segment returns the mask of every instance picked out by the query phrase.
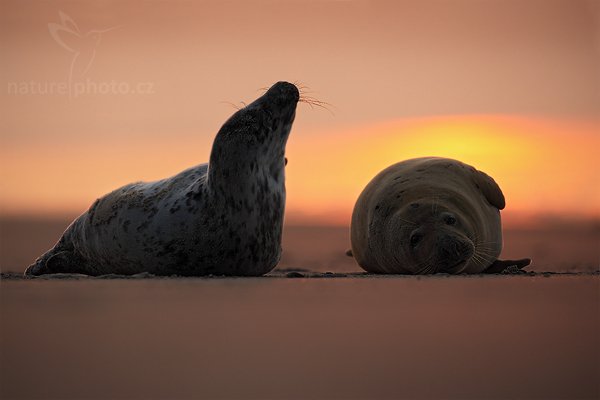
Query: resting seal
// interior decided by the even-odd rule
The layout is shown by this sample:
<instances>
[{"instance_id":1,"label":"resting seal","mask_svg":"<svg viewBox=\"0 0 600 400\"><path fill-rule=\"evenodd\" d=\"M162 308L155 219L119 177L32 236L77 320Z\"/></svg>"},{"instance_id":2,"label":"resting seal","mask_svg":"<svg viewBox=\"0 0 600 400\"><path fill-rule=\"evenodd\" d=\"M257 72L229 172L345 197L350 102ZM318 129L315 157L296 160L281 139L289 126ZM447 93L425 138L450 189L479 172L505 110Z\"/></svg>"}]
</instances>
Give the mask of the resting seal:
<instances>
[{"instance_id":1,"label":"resting seal","mask_svg":"<svg viewBox=\"0 0 600 400\"><path fill-rule=\"evenodd\" d=\"M502 249L502 238L500 212L505 206L505 200L502 192L494 180L484 173L459 161L444 158L428 157L408 160L392 165L378 174L366 187L360 195L353 211L351 226L352 253L359 265L368 272L377 273L412 274L448 273L452 274L467 273L500 272L510 266L524 267L530 263L529 259L501 261L497 259Z\"/></svg>"},{"instance_id":2,"label":"resting seal","mask_svg":"<svg viewBox=\"0 0 600 400\"><path fill-rule=\"evenodd\" d=\"M225 275L258 276L271 271L280 260L282 228L285 203L284 151L295 115L299 92L293 84L279 81L262 96L230 117L218 132L213 144L209 163L190 168L172 177L153 182L139 182L124 186L100 198L68 227L56 245L36 260L26 271L25 275L38 275L51 273L79 273L92 275L150 273L158 275Z\"/></svg>"}]
</instances>

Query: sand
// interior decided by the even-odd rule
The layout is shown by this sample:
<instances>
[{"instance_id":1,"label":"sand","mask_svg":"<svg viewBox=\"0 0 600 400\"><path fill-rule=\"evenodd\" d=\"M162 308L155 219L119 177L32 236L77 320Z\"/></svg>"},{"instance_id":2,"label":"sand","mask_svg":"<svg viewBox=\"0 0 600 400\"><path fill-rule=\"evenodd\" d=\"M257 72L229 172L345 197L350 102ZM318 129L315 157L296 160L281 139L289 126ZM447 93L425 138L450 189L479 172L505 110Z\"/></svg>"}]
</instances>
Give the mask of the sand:
<instances>
[{"instance_id":1,"label":"sand","mask_svg":"<svg viewBox=\"0 0 600 400\"><path fill-rule=\"evenodd\" d=\"M199 398L318 399L343 398L378 399L599 399L600 357L600 276L598 271L598 225L536 230L506 230L505 258L533 257L534 263L524 275L402 277L366 275L344 253L348 246L348 229L331 227L285 227L283 258L277 270L262 278L159 278L143 274L134 278L111 275L95 278L73 275L23 279L21 273L34 258L53 244L69 221L0 220L0 395L0 399L195 399Z\"/></svg>"},{"instance_id":2,"label":"sand","mask_svg":"<svg viewBox=\"0 0 600 400\"><path fill-rule=\"evenodd\" d=\"M291 271L283 271L264 278L235 278L39 279L30 280L5 278L0 281L0 398L88 399L297 398L431 399L500 398L599 398L599 301L600 277L596 274L561 275L388 277L340 276L301 272L314 278L285 278Z\"/></svg>"}]
</instances>

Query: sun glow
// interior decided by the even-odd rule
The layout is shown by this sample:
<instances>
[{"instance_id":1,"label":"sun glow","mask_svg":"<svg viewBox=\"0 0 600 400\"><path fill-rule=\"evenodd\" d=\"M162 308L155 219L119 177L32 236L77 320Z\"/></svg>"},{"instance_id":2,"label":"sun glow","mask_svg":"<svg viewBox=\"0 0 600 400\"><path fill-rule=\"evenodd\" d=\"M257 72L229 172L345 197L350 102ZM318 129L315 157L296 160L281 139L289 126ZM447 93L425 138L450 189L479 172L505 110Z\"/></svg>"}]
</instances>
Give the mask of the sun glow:
<instances>
[{"instance_id":1,"label":"sun glow","mask_svg":"<svg viewBox=\"0 0 600 400\"><path fill-rule=\"evenodd\" d=\"M435 156L454 158L470 164L492 176L500 185L507 200L507 207L503 214L505 220L518 215L553 214L572 215L584 218L599 217L600 193L599 165L597 154L600 147L600 124L596 122L581 122L492 115L467 115L400 120L349 129L320 132L293 131L287 146L286 184L287 188L286 222L297 224L348 224L355 201L366 184L381 170L394 163L414 157ZM200 142L196 139L166 142L160 138L137 140L124 137L119 144L91 142L74 143L68 146L52 143L0 149L2 206L2 213L81 213L99 196L119 186L132 181L160 179L208 159L210 141Z\"/></svg>"},{"instance_id":2,"label":"sun glow","mask_svg":"<svg viewBox=\"0 0 600 400\"><path fill-rule=\"evenodd\" d=\"M503 190L507 199L507 211L528 214L562 213L566 210L584 217L597 216L600 199L598 184L598 162L595 155L600 146L596 123L572 123L503 116L453 116L393 122L344 132L316 134L309 138L295 137L288 149L290 164L288 171L288 210L303 210L303 218L312 217L340 223L348 223L353 204L362 189L374 175L391 164L414 157L435 156L454 158L470 164L494 177ZM319 147L313 143L318 140Z\"/></svg>"}]
</instances>

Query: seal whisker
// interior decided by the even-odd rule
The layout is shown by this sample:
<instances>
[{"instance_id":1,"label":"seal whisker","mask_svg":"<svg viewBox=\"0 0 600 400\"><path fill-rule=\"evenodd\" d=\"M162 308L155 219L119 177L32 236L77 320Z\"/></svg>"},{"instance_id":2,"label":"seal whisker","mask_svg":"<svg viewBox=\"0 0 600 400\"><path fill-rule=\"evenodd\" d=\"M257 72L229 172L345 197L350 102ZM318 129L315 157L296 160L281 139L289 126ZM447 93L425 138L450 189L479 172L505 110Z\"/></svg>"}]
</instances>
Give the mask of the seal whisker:
<instances>
[{"instance_id":1,"label":"seal whisker","mask_svg":"<svg viewBox=\"0 0 600 400\"><path fill-rule=\"evenodd\" d=\"M499 242L500 241L494 240L488 241L484 241L476 234L475 234L472 240L474 243L481 244L498 244Z\"/></svg>"},{"instance_id":2,"label":"seal whisker","mask_svg":"<svg viewBox=\"0 0 600 400\"><path fill-rule=\"evenodd\" d=\"M481 245L475 244L474 247L479 250L479 249L483 251L490 252L494 252L495 250L495 248L487 245Z\"/></svg>"},{"instance_id":3,"label":"seal whisker","mask_svg":"<svg viewBox=\"0 0 600 400\"><path fill-rule=\"evenodd\" d=\"M483 242L475 242L474 245L476 247L486 249L492 249L491 245L496 244L498 243L496 242L487 242L489 243Z\"/></svg>"},{"instance_id":4,"label":"seal whisker","mask_svg":"<svg viewBox=\"0 0 600 400\"><path fill-rule=\"evenodd\" d=\"M433 269L434 269L433 264L426 264L423 268L415 272L414 275L418 275L425 274Z\"/></svg>"},{"instance_id":5,"label":"seal whisker","mask_svg":"<svg viewBox=\"0 0 600 400\"><path fill-rule=\"evenodd\" d=\"M485 247L477 246L475 246L475 253L490 255L493 255L494 253L494 249Z\"/></svg>"},{"instance_id":6,"label":"seal whisker","mask_svg":"<svg viewBox=\"0 0 600 400\"><path fill-rule=\"evenodd\" d=\"M429 262L433 259L434 255L432 253L427 259L416 264L415 263L415 268L420 268L413 274L418 275L423 274L433 268L435 267Z\"/></svg>"},{"instance_id":7,"label":"seal whisker","mask_svg":"<svg viewBox=\"0 0 600 400\"><path fill-rule=\"evenodd\" d=\"M297 81L293 84L298 88L300 96L300 97L304 97L308 94L312 94L317 93L313 90L311 90L311 88L307 85L299 81Z\"/></svg>"},{"instance_id":8,"label":"seal whisker","mask_svg":"<svg viewBox=\"0 0 600 400\"><path fill-rule=\"evenodd\" d=\"M484 247L475 247L475 251L472 253L477 254L481 254L490 255L493 253L492 249L487 249Z\"/></svg>"},{"instance_id":9,"label":"seal whisker","mask_svg":"<svg viewBox=\"0 0 600 400\"><path fill-rule=\"evenodd\" d=\"M492 249L488 249L479 247L479 248L476 249L476 252L480 254L484 254L489 255L493 254L494 252Z\"/></svg>"},{"instance_id":10,"label":"seal whisker","mask_svg":"<svg viewBox=\"0 0 600 400\"><path fill-rule=\"evenodd\" d=\"M235 109L239 111L240 110L247 105L244 104L246 103L241 102L239 102L245 105L241 106L240 106L232 102L228 101L222 101L219 103L227 104L231 106Z\"/></svg>"},{"instance_id":11,"label":"seal whisker","mask_svg":"<svg viewBox=\"0 0 600 400\"><path fill-rule=\"evenodd\" d=\"M480 254L475 252L474 254L473 252L472 259L473 259L475 263L481 265L484 261L485 263L485 258Z\"/></svg>"},{"instance_id":12,"label":"seal whisker","mask_svg":"<svg viewBox=\"0 0 600 400\"><path fill-rule=\"evenodd\" d=\"M474 256L484 260L486 260L490 258L496 258L495 255L491 254L489 254L475 253Z\"/></svg>"},{"instance_id":13,"label":"seal whisker","mask_svg":"<svg viewBox=\"0 0 600 400\"><path fill-rule=\"evenodd\" d=\"M414 273L417 274L417 275L430 268L432 264L427 262L428 263L420 263L414 267L419 269Z\"/></svg>"},{"instance_id":14,"label":"seal whisker","mask_svg":"<svg viewBox=\"0 0 600 400\"><path fill-rule=\"evenodd\" d=\"M303 103L308 104L311 108L318 107L322 108L328 111L333 115L334 115L333 110L332 112L331 108L335 107L331 104L327 102L319 100L314 97L305 95L306 94L302 93L300 95L299 102Z\"/></svg>"},{"instance_id":15,"label":"seal whisker","mask_svg":"<svg viewBox=\"0 0 600 400\"><path fill-rule=\"evenodd\" d=\"M300 94L307 93L315 93L311 91L310 92L310 87L299 81L294 81L293 84L298 90ZM265 86L257 89L257 91L260 91L265 92L271 87L267 86Z\"/></svg>"},{"instance_id":16,"label":"seal whisker","mask_svg":"<svg viewBox=\"0 0 600 400\"><path fill-rule=\"evenodd\" d=\"M329 110L328 106L329 107L333 107L333 105L327 102L319 100L314 97L310 96L306 96L305 94L301 94L300 96L300 100L298 101L302 102L327 109Z\"/></svg>"},{"instance_id":17,"label":"seal whisker","mask_svg":"<svg viewBox=\"0 0 600 400\"><path fill-rule=\"evenodd\" d=\"M472 260L476 263L475 264L485 267L489 260L481 255L477 254L475 254L472 256ZM493 258L495 258L494 256Z\"/></svg>"},{"instance_id":18,"label":"seal whisker","mask_svg":"<svg viewBox=\"0 0 600 400\"><path fill-rule=\"evenodd\" d=\"M427 274L436 273L438 272L438 270L434 264L431 264L430 268L427 272Z\"/></svg>"},{"instance_id":19,"label":"seal whisker","mask_svg":"<svg viewBox=\"0 0 600 400\"><path fill-rule=\"evenodd\" d=\"M423 260L419 262L414 264L415 267L420 268L429 263L429 262L432 258L432 256L430 256L425 260Z\"/></svg>"},{"instance_id":20,"label":"seal whisker","mask_svg":"<svg viewBox=\"0 0 600 400\"><path fill-rule=\"evenodd\" d=\"M416 223L399 217L396 217L401 221L406 222L408 224L413 225L411 226L417 225Z\"/></svg>"},{"instance_id":21,"label":"seal whisker","mask_svg":"<svg viewBox=\"0 0 600 400\"><path fill-rule=\"evenodd\" d=\"M419 263L414 265L415 268L418 268L417 272L418 271L425 269L429 267L431 263L427 262L421 262Z\"/></svg>"},{"instance_id":22,"label":"seal whisker","mask_svg":"<svg viewBox=\"0 0 600 400\"><path fill-rule=\"evenodd\" d=\"M485 245L483 244L487 245L494 244L498 244L501 242L495 241L477 241L476 243L479 245Z\"/></svg>"},{"instance_id":23,"label":"seal whisker","mask_svg":"<svg viewBox=\"0 0 600 400\"><path fill-rule=\"evenodd\" d=\"M478 266L483 267L484 265L484 261L480 259L476 258L473 258L472 260L476 266Z\"/></svg>"},{"instance_id":24,"label":"seal whisker","mask_svg":"<svg viewBox=\"0 0 600 400\"><path fill-rule=\"evenodd\" d=\"M484 258L480 256L479 259L479 265L483 267L487 267L485 266L489 265L489 259L485 258Z\"/></svg>"},{"instance_id":25,"label":"seal whisker","mask_svg":"<svg viewBox=\"0 0 600 400\"><path fill-rule=\"evenodd\" d=\"M307 85L300 81L297 80L292 83L301 91L304 89L311 89Z\"/></svg>"},{"instance_id":26,"label":"seal whisker","mask_svg":"<svg viewBox=\"0 0 600 400\"><path fill-rule=\"evenodd\" d=\"M486 255L487 255L489 254L482 253L478 251L475 251L472 256L473 257L481 259Z\"/></svg>"}]
</instances>

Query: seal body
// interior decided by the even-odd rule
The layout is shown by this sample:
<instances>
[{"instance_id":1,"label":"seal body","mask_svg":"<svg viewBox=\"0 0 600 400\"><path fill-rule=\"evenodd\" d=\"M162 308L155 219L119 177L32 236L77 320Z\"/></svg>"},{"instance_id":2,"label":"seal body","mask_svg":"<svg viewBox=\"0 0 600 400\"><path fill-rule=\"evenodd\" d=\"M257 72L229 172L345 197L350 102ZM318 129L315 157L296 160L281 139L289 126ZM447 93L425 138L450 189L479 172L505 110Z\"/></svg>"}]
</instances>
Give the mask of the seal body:
<instances>
[{"instance_id":1,"label":"seal body","mask_svg":"<svg viewBox=\"0 0 600 400\"><path fill-rule=\"evenodd\" d=\"M90 275L151 273L158 275L234 275L257 276L267 273L277 265L281 254L281 240L285 201L284 151L295 115L299 92L293 84L280 82L270 88L263 96L234 114L221 128L214 141L209 162L186 170L172 177L154 182L128 184L100 198L69 226L55 246L39 258L26 271L27 276L51 273L81 273Z\"/></svg>"},{"instance_id":2,"label":"seal body","mask_svg":"<svg viewBox=\"0 0 600 400\"><path fill-rule=\"evenodd\" d=\"M380 172L366 187L357 200L352 216L351 231L352 253L359 265L368 272L379 273L413 274L446 273L482 273L496 262L502 248L502 236L500 212L505 206L505 199L499 187L491 177L462 162L446 158L426 157L399 162Z\"/></svg>"}]
</instances>

